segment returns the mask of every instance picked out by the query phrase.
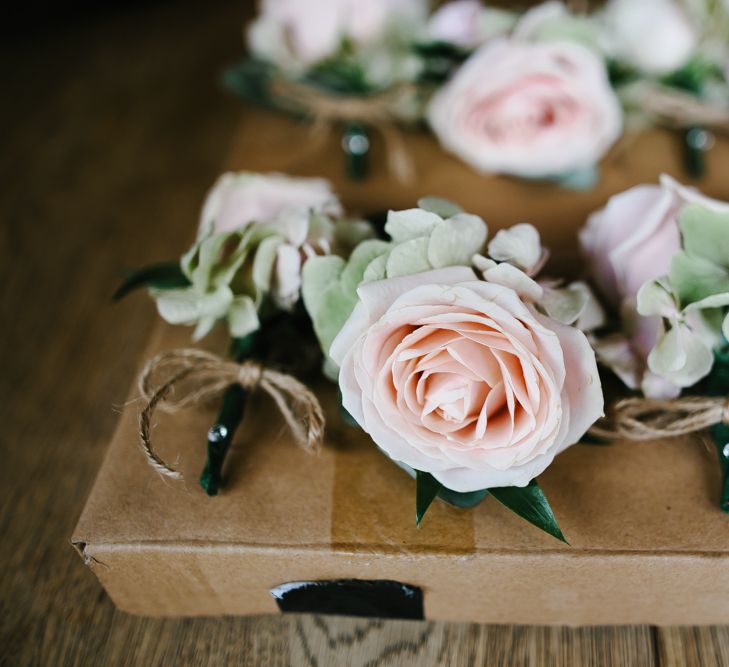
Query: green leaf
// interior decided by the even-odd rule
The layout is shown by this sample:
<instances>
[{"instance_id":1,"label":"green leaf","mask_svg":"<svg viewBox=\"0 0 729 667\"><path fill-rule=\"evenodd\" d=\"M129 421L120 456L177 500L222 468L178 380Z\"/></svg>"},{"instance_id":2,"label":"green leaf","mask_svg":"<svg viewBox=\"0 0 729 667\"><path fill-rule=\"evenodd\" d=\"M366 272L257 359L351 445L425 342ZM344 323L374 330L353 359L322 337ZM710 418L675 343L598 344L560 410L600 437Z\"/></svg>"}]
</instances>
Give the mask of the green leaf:
<instances>
[{"instance_id":1,"label":"green leaf","mask_svg":"<svg viewBox=\"0 0 729 667\"><path fill-rule=\"evenodd\" d=\"M226 89L243 99L266 108L276 108L277 106L270 95L269 87L274 68L271 64L255 59L250 59L239 63L228 68L223 72L222 83Z\"/></svg>"},{"instance_id":2,"label":"green leaf","mask_svg":"<svg viewBox=\"0 0 729 667\"><path fill-rule=\"evenodd\" d=\"M701 95L707 83L714 79L723 80L723 74L720 68L714 63L704 58L696 57L691 60L682 67L661 78L660 81L663 85L679 89L694 95Z\"/></svg>"},{"instance_id":3,"label":"green leaf","mask_svg":"<svg viewBox=\"0 0 729 667\"><path fill-rule=\"evenodd\" d=\"M360 63L341 56L333 57L318 63L309 68L302 80L308 84L322 89L330 93L346 95L365 95L374 91L373 86L368 82L366 72Z\"/></svg>"},{"instance_id":4,"label":"green leaf","mask_svg":"<svg viewBox=\"0 0 729 667\"><path fill-rule=\"evenodd\" d=\"M190 282L181 269L178 262L172 263L163 263L151 265L129 273L122 284L113 295L113 301L118 301L135 289L142 287L152 287L160 290L173 289L190 286Z\"/></svg>"},{"instance_id":5,"label":"green leaf","mask_svg":"<svg viewBox=\"0 0 729 667\"><path fill-rule=\"evenodd\" d=\"M526 487L504 487L489 489L489 493L498 501L513 512L533 525L566 544L568 543L560 529L547 499L536 480L532 480Z\"/></svg>"},{"instance_id":6,"label":"green leaf","mask_svg":"<svg viewBox=\"0 0 729 667\"><path fill-rule=\"evenodd\" d=\"M426 512L436 497L443 487L431 474L420 471L416 471L416 526L419 526Z\"/></svg>"}]
</instances>

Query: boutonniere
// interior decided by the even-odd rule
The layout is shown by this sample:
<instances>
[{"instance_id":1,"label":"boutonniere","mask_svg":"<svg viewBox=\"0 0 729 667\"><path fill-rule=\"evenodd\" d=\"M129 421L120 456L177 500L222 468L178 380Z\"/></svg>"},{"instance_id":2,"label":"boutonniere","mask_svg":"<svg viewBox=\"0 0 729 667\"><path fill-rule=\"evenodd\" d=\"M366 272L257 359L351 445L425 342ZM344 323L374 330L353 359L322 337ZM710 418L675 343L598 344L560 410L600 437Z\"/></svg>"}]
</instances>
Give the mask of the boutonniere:
<instances>
[{"instance_id":1,"label":"boutonniere","mask_svg":"<svg viewBox=\"0 0 729 667\"><path fill-rule=\"evenodd\" d=\"M225 326L230 339L230 361L193 349L165 353L148 364L139 383L146 404L139 418L143 449L149 462L158 472L177 479L180 474L159 457L152 445L151 417L158 405L169 410L216 397L220 398L220 414L208 433L208 459L199 482L210 496L217 494L223 482L222 468L227 450L244 415L248 394L260 389L274 398L296 441L310 451L318 449L323 433L323 416L317 400L294 376L305 374L317 366L319 357L309 318L300 301L302 267L313 257L345 252L355 243L374 234L368 222L343 219L341 205L325 180L243 172L223 174L209 193L202 209L196 241L179 261L149 266L131 273L116 293L118 299L137 287L147 287L161 317L169 323L193 327L193 341L202 339L217 325Z\"/></svg>"},{"instance_id":2,"label":"boutonniere","mask_svg":"<svg viewBox=\"0 0 729 667\"><path fill-rule=\"evenodd\" d=\"M470 507L490 496L559 540L565 540L548 502L536 479L560 452L578 441L603 412L603 396L594 353L579 324L588 328L601 324L601 314L585 284L540 283L535 279L547 256L535 228L526 224L499 231L488 244L486 222L441 199L422 199L419 208L389 213L385 227L389 240L361 242L347 261L334 257L313 258L304 269L303 295L333 375L337 376L344 409L386 455L417 478L416 519L419 524L436 496L459 507Z\"/></svg>"},{"instance_id":3,"label":"boutonniere","mask_svg":"<svg viewBox=\"0 0 729 667\"><path fill-rule=\"evenodd\" d=\"M651 439L695 432L710 427L718 450L722 476L721 507L729 512L729 434L727 402L729 387L729 204L705 197L695 189L683 186L665 175L659 185L640 185L613 197L604 209L591 215L580 237L594 279L614 315L616 325L593 339L599 360L629 387L646 397L618 405L614 416L616 435L636 439Z\"/></svg>"}]
</instances>

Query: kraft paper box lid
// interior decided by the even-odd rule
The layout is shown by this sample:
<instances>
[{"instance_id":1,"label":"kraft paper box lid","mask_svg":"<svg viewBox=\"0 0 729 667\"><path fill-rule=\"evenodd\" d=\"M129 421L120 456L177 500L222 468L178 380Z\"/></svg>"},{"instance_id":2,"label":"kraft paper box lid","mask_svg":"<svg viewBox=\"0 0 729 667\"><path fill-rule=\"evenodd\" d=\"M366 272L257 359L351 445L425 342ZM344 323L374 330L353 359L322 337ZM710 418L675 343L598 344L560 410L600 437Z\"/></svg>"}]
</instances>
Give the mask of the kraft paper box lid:
<instances>
[{"instance_id":1,"label":"kraft paper box lid","mask_svg":"<svg viewBox=\"0 0 729 667\"><path fill-rule=\"evenodd\" d=\"M185 482L166 480L150 469L138 447L138 401L128 403L72 540L119 607L135 613L155 615L245 614L274 612L278 609L269 589L287 582L344 578L395 580L423 588L426 617L489 622L591 624L614 623L695 624L729 622L729 518L718 509L719 471L715 449L697 437L655 442L571 447L539 478L571 546L565 546L522 521L490 498L470 511L434 503L419 530L414 526L414 481L378 451L366 435L341 421L335 387L322 380L316 387L328 416L326 444L320 457L309 456L293 444L274 406L266 398L253 399L226 462L227 485L219 497L207 498L196 482L204 461L206 432L216 416L215 406L157 414L153 437L161 455L184 472ZM661 170L681 176L676 136L654 132L638 140L627 161L618 155L608 158L597 189L577 194L551 186L478 175L438 149L432 136L409 134L406 142L420 174L416 183L406 187L392 181L385 169L380 140L374 135L373 174L364 184L353 184L344 178L337 132L314 154L290 151L301 144L305 127L281 117L247 109L232 146L229 168L323 176L333 181L346 209L365 212L413 206L418 197L428 194L446 196L487 220L491 231L524 220L537 225L558 266L578 267L576 232L588 213L604 204L609 195L641 182L655 182ZM723 142L709 156L709 179L701 186L708 194L729 199L721 168L729 159L729 145ZM158 325L145 358L161 350L190 345L189 329Z\"/></svg>"},{"instance_id":2,"label":"kraft paper box lid","mask_svg":"<svg viewBox=\"0 0 729 667\"><path fill-rule=\"evenodd\" d=\"M335 388L323 380L316 386L328 416L326 445L320 457L307 454L293 443L272 403L264 397L254 399L226 462L227 484L220 496L209 499L196 484L205 457L205 434L215 417L215 408L193 408L170 414L157 413L154 441L164 459L177 462L186 481L168 481L149 468L139 448L137 428L138 402L128 404L74 535L74 543L121 609L151 615L242 614L277 611L269 589L290 581L332 579L392 579L423 588L426 617L532 623L729 622L729 522L716 506L719 478L716 453L696 438L661 442L574 446L558 457L540 480L571 546L565 546L516 517L491 499L468 511L435 502L419 529L414 526L414 481L380 453L364 433L340 420ZM188 331L160 325L147 354L188 344Z\"/></svg>"}]
</instances>

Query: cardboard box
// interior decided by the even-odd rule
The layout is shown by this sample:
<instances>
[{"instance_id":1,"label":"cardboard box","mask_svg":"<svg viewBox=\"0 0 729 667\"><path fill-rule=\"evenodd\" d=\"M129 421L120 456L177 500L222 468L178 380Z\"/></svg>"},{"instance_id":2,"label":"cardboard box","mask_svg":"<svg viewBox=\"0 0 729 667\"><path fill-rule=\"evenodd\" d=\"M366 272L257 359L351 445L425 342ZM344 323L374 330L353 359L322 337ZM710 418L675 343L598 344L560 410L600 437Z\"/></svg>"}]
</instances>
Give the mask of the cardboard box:
<instances>
[{"instance_id":1,"label":"cardboard box","mask_svg":"<svg viewBox=\"0 0 729 667\"><path fill-rule=\"evenodd\" d=\"M502 623L551 624L708 624L729 622L729 518L716 507L719 478L715 452L697 439L599 446L577 445L561 455L540 479L571 546L564 546L488 500L470 511L434 503L419 530L414 526L414 482L375 448L365 434L340 420L335 389L323 381L318 389L329 418L326 445L320 457L308 455L293 445L271 402L261 396L251 408L227 460L228 485L220 497L208 498L196 484L205 457L205 434L215 417L215 409L192 408L172 415L158 414L154 438L165 459L178 461L186 481L169 481L152 472L138 448L137 403L128 404L72 541L120 609L133 613L160 616L268 613L279 609L270 590L288 582L341 579L392 580L422 589L425 618ZM148 353L188 344L188 331L160 325Z\"/></svg>"},{"instance_id":2,"label":"cardboard box","mask_svg":"<svg viewBox=\"0 0 729 667\"><path fill-rule=\"evenodd\" d=\"M414 526L414 482L375 448L367 436L340 421L335 387L323 383L317 388L328 415L327 444L320 457L311 457L293 445L270 401L262 398L251 408L227 460L228 486L220 496L208 499L196 483L205 455L205 436L216 410L190 409L171 415L158 414L154 438L163 457L180 463L186 482L170 482L151 471L138 448L137 403L128 403L72 541L121 610L157 616L269 613L280 609L270 590L291 582L348 579L399 582L422 594L425 617L496 623L553 624L729 624L729 518L718 509L719 472L715 450L697 438L570 448L539 478L571 546L564 546L488 500L472 510L460 510L435 502L419 530ZM419 168L419 181L407 188L393 182L382 166L380 142L374 137L376 169L368 182L356 185L343 179L337 134L317 154L291 153L291 146L299 146L306 128L283 118L246 110L228 167L322 175L332 179L349 211L410 207L424 193L446 196L486 218L492 230L524 220L537 224L559 265L577 267L575 232L588 212L603 204L609 195L640 182L655 182L661 170L681 177L676 137L656 132L636 142L628 169L624 157L609 156L598 188L588 193L571 193L552 186L481 177L437 149L431 136L408 135L408 146ZM706 193L729 199L720 167L729 159L729 144L723 142L710 154ZM158 326L147 354L189 344L189 330Z\"/></svg>"}]
</instances>

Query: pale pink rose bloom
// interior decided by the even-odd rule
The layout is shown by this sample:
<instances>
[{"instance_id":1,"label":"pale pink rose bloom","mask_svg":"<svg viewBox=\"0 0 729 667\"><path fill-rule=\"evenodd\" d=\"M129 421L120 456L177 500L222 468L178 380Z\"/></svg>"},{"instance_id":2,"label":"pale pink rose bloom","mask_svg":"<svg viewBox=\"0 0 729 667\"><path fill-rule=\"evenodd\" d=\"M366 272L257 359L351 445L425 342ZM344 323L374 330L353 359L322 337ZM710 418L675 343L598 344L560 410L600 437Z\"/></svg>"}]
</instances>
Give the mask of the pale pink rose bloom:
<instances>
[{"instance_id":1,"label":"pale pink rose bloom","mask_svg":"<svg viewBox=\"0 0 729 667\"><path fill-rule=\"evenodd\" d=\"M477 279L471 268L453 267L363 284L358 290L359 302L330 348L330 356L340 367L339 383L345 408L388 456L417 470L428 472L449 489L462 492L505 486L525 486L551 463L555 455L576 442L602 414L603 400L594 354L583 332L550 320L522 301L513 289Z\"/></svg>"},{"instance_id":2,"label":"pale pink rose bloom","mask_svg":"<svg viewBox=\"0 0 729 667\"><path fill-rule=\"evenodd\" d=\"M242 228L253 222L268 222L277 218L287 211L306 211L311 210L336 215L341 214L341 207L327 180L319 178L297 178L274 173L270 174L263 174L244 172L230 172L221 175L207 196L202 209L199 230L199 235L231 231Z\"/></svg>"},{"instance_id":3,"label":"pale pink rose bloom","mask_svg":"<svg viewBox=\"0 0 729 667\"><path fill-rule=\"evenodd\" d=\"M715 211L729 211L729 204L708 198L695 189L682 185L669 176L663 174L658 185L639 185L611 197L604 208L590 215L584 228L580 231L579 238L595 282L614 307L619 307L626 299L634 299L639 289L645 282L668 274L672 256L680 247L678 216L685 205L696 202Z\"/></svg>"},{"instance_id":4,"label":"pale pink rose bloom","mask_svg":"<svg viewBox=\"0 0 729 667\"><path fill-rule=\"evenodd\" d=\"M249 41L253 51L276 62L287 59L292 59L306 65L310 65L336 54L345 38L363 46L383 38L390 25L399 20L417 20L426 14L427 1L421 0L262 0L259 15L249 29Z\"/></svg>"},{"instance_id":5,"label":"pale pink rose bloom","mask_svg":"<svg viewBox=\"0 0 729 667\"><path fill-rule=\"evenodd\" d=\"M507 173L530 177L552 176L594 166L620 134L622 126L622 109L609 84L603 62L593 53L579 44L559 41L531 43L501 38L488 43L475 52L435 96L428 108L428 119L442 145L481 171Z\"/></svg>"},{"instance_id":6,"label":"pale pink rose bloom","mask_svg":"<svg viewBox=\"0 0 729 667\"><path fill-rule=\"evenodd\" d=\"M667 175L662 175L659 185L639 185L611 197L604 208L590 215L586 224L579 234L580 243L587 260L587 264L595 283L608 301L619 313L629 343L623 347L625 354L634 354L632 380L622 379L635 389L641 384L648 355L656 343L659 331L658 318L639 316L636 309L637 292L645 282L668 275L673 254L680 248L679 215L684 206L691 203L699 203L713 210L729 212L729 204L708 198L693 188L684 186ZM679 389L651 378L650 392L656 396L676 395ZM629 359L623 359L622 366L626 368L632 367Z\"/></svg>"}]
</instances>

